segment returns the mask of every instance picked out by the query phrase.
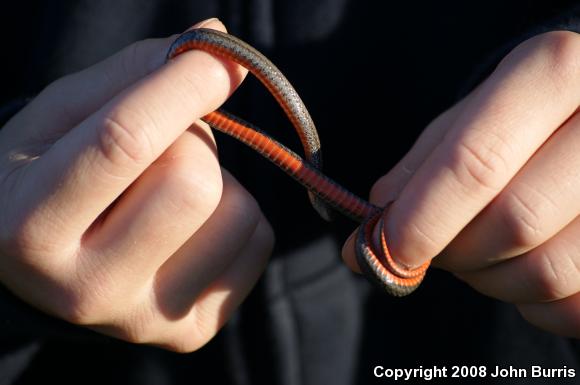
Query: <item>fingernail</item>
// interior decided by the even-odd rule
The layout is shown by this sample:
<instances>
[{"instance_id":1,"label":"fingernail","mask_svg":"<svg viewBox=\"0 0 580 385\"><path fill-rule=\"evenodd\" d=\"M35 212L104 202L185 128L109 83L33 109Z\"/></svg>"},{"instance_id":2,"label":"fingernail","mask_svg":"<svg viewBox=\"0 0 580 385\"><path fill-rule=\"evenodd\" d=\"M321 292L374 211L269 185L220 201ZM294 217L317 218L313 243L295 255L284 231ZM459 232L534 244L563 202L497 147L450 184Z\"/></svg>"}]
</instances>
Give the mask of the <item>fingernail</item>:
<instances>
[{"instance_id":1,"label":"fingernail","mask_svg":"<svg viewBox=\"0 0 580 385\"><path fill-rule=\"evenodd\" d=\"M186 31L188 31L192 29L201 28L209 24L214 22L219 21L219 19L215 17L213 17L199 22L188 28Z\"/></svg>"}]
</instances>

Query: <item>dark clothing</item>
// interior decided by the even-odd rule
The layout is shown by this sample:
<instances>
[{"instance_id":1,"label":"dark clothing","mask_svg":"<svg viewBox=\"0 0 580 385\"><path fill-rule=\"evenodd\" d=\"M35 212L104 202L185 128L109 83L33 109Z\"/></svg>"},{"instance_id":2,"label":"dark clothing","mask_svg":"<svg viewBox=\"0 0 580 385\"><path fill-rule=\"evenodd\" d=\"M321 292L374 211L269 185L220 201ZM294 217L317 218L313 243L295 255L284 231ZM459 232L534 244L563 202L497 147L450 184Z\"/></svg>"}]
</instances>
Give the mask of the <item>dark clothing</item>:
<instances>
[{"instance_id":1,"label":"dark clothing","mask_svg":"<svg viewBox=\"0 0 580 385\"><path fill-rule=\"evenodd\" d=\"M339 257L341 244L356 225L342 218L329 225L317 217L301 187L263 159L232 139L217 137L222 162L257 199L276 232L277 248L264 276L238 312L213 341L196 353L182 355L114 340L49 317L22 303L5 290L0 291L0 385L38 383L211 384L348 384L391 383L372 376L375 365L393 368L468 365L530 367L574 368L580 376L580 343L538 330L523 320L514 307L483 296L445 272L432 269L419 291L402 300L387 297L347 270ZM0 101L5 104L19 96L34 95L52 80L95 63L137 39L173 34L204 18L218 16L231 32L258 48L284 71L301 95L317 123L322 143L326 173L362 196L367 196L370 186L405 154L424 127L486 75L503 55L527 37L549 29L578 29L579 12L571 10L572 1L470 1L408 2L330 0L310 1L302 0L126 1L105 2L87 1L15 2L0 15L5 56ZM265 129L292 148L299 148L294 134L270 96L254 79L248 79L228 103L228 108ZM576 383L578 379L559 379L535 383ZM449 378L435 383L468 383L463 379ZM369 111L385 115L380 120ZM473 382L494 383L489 379Z\"/></svg>"}]
</instances>

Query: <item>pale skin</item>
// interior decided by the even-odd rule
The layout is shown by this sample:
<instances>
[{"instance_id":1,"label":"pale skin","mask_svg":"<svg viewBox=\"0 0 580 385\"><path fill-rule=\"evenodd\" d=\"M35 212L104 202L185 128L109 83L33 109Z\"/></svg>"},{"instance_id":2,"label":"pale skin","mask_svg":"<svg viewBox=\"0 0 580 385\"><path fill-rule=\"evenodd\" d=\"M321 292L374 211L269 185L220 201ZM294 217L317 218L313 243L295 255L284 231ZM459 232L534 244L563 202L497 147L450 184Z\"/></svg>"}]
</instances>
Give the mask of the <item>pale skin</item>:
<instances>
[{"instance_id":1,"label":"pale skin","mask_svg":"<svg viewBox=\"0 0 580 385\"><path fill-rule=\"evenodd\" d=\"M243 80L246 70L198 51L185 53L166 65L161 65L172 38L141 41L88 69L55 81L0 131L0 281L18 296L49 314L131 342L147 343L182 352L194 351L211 339L249 292L263 270L273 245L274 235L253 197L219 165L210 129L198 119L219 106ZM557 333L580 337L580 281L575 261L580 261L580 223L576 220L580 207L576 185L580 185L580 120L574 117L580 100L579 73L580 42L576 34L562 32L540 35L517 48L480 87L434 121L403 160L373 186L371 199L380 204L395 200L386 214L387 240L396 259L411 266L436 256L435 264L455 273L482 293L514 303L531 323ZM346 263L356 271L350 240L343 250ZM222 24L212 19L196 26L225 30Z\"/></svg>"},{"instance_id":2,"label":"pale skin","mask_svg":"<svg viewBox=\"0 0 580 385\"><path fill-rule=\"evenodd\" d=\"M0 132L1 167L0 280L17 295L47 313L128 341L152 344L182 352L194 351L212 338L251 289L263 270L273 245L273 232L252 196L219 165L211 130L197 119L221 105L245 77L245 70L200 51L184 54L164 66L165 55L174 37L138 42L93 67L58 80L43 91ZM197 25L226 31L220 22L211 20Z\"/></svg>"},{"instance_id":3,"label":"pale skin","mask_svg":"<svg viewBox=\"0 0 580 385\"><path fill-rule=\"evenodd\" d=\"M401 263L413 267L434 257L433 264L451 272L483 294L514 304L526 320L543 329L566 336L580 338L580 182L580 35L570 32L558 31L539 35L521 44L505 57L492 74L469 95L437 118L427 127L413 147L396 166L376 182L371 191L371 201L380 205L393 201L385 215L385 233L391 254ZM353 270L358 271L350 238L343 249L344 260Z\"/></svg>"}]
</instances>

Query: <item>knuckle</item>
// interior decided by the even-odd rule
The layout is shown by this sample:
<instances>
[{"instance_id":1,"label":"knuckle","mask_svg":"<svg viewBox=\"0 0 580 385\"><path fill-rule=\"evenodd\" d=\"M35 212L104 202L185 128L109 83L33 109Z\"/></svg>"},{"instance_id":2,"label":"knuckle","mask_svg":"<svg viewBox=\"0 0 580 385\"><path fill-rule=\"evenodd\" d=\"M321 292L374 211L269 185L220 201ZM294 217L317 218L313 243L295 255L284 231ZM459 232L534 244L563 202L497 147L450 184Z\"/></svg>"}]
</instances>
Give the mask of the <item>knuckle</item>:
<instances>
[{"instance_id":1,"label":"knuckle","mask_svg":"<svg viewBox=\"0 0 580 385\"><path fill-rule=\"evenodd\" d=\"M526 250L534 247L543 242L545 230L540 212L539 205L533 204L516 192L512 191L501 199L498 205L501 219L503 223L509 239L513 247Z\"/></svg>"},{"instance_id":2,"label":"knuckle","mask_svg":"<svg viewBox=\"0 0 580 385\"><path fill-rule=\"evenodd\" d=\"M153 342L157 336L156 324L153 320L152 315L145 312L137 302L127 302L126 296L121 299L117 296L110 295L106 288L83 285L83 288L75 290L62 290L63 294L59 297L64 299L56 312L59 317L70 323L81 326L92 326L104 333L134 344L145 344ZM119 306L122 302L124 306Z\"/></svg>"},{"instance_id":3,"label":"knuckle","mask_svg":"<svg viewBox=\"0 0 580 385\"><path fill-rule=\"evenodd\" d=\"M552 301L561 299L570 295L576 291L579 272L571 257L565 252L557 257L553 254L544 252L539 254L536 258L531 258L528 264L528 269L532 278L532 284L537 292L540 301Z\"/></svg>"},{"instance_id":4,"label":"knuckle","mask_svg":"<svg viewBox=\"0 0 580 385\"><path fill-rule=\"evenodd\" d=\"M75 287L73 288L61 288L58 296L59 300L56 305L55 312L57 316L72 324L83 326L94 325L104 321L100 311L101 305L93 292L84 288Z\"/></svg>"},{"instance_id":5,"label":"knuckle","mask_svg":"<svg viewBox=\"0 0 580 385\"><path fill-rule=\"evenodd\" d=\"M393 178L390 173L379 178L373 185L370 191L370 200L379 204L383 206L394 199L398 195L405 184L400 181L404 178L398 179L394 177ZM405 166L400 166L404 173L408 170Z\"/></svg>"},{"instance_id":6,"label":"knuckle","mask_svg":"<svg viewBox=\"0 0 580 385\"><path fill-rule=\"evenodd\" d=\"M43 256L42 263L47 263L55 258L46 258L58 254L63 254L63 245L58 244L42 224L40 219L36 212L32 212L19 218L16 215L12 216L10 221L5 221L2 225L0 231L0 246L2 250L12 255L17 255L24 259L33 258L39 255Z\"/></svg>"},{"instance_id":7,"label":"knuckle","mask_svg":"<svg viewBox=\"0 0 580 385\"><path fill-rule=\"evenodd\" d=\"M127 314L121 323L116 329L116 333L118 337L128 342L136 344L152 344L158 337L157 323L153 321L149 315L144 314L140 311L136 311L132 314L128 315Z\"/></svg>"},{"instance_id":8,"label":"knuckle","mask_svg":"<svg viewBox=\"0 0 580 385\"><path fill-rule=\"evenodd\" d=\"M231 219L233 224L235 222L238 229L242 230L249 235L254 233L258 224L262 217L261 210L258 203L249 192L239 185L235 184L229 184L227 189L224 190L224 196L221 203Z\"/></svg>"},{"instance_id":9,"label":"knuckle","mask_svg":"<svg viewBox=\"0 0 580 385\"><path fill-rule=\"evenodd\" d=\"M137 67L141 66L140 54L143 41L138 41L131 44L124 49L118 60L119 68L122 74L127 77L132 75Z\"/></svg>"},{"instance_id":10,"label":"knuckle","mask_svg":"<svg viewBox=\"0 0 580 385\"><path fill-rule=\"evenodd\" d=\"M193 318L183 320L171 333L144 341L177 353L191 353L201 348L209 342L217 333L219 329L215 324L215 315L209 314L207 309L203 309L203 304L198 308L194 308L192 314Z\"/></svg>"},{"instance_id":11,"label":"knuckle","mask_svg":"<svg viewBox=\"0 0 580 385\"><path fill-rule=\"evenodd\" d=\"M208 343L213 337L213 335L206 338L205 335L202 339L198 336L182 336L180 335L162 344L165 349L178 353L184 354L193 352L198 350Z\"/></svg>"},{"instance_id":12,"label":"knuckle","mask_svg":"<svg viewBox=\"0 0 580 385\"><path fill-rule=\"evenodd\" d=\"M262 218L258 224L254 233L252 237L252 241L260 251L263 251L263 256L268 256L271 252L274 246L275 236L272 228L265 218Z\"/></svg>"},{"instance_id":13,"label":"knuckle","mask_svg":"<svg viewBox=\"0 0 580 385\"><path fill-rule=\"evenodd\" d=\"M537 36L533 38L536 48L546 52L546 66L550 69L550 73L554 76L556 81L564 86L569 86L571 81L577 82L578 74L580 67L580 37L578 33L567 31L552 31Z\"/></svg>"},{"instance_id":14,"label":"knuckle","mask_svg":"<svg viewBox=\"0 0 580 385\"><path fill-rule=\"evenodd\" d=\"M58 116L60 125L59 130L63 128L69 129L77 125L87 116L83 114L83 97L70 98L71 93L77 93L75 86L82 81L82 72L78 72L66 75L53 81L39 93L31 104L35 101L39 101L34 106L35 114L51 114L51 116ZM51 141L55 141L62 134L50 135L45 138Z\"/></svg>"},{"instance_id":15,"label":"knuckle","mask_svg":"<svg viewBox=\"0 0 580 385\"><path fill-rule=\"evenodd\" d=\"M66 92L70 85L74 80L76 74L68 74L54 80L44 88L38 96L48 99L60 99Z\"/></svg>"},{"instance_id":16,"label":"knuckle","mask_svg":"<svg viewBox=\"0 0 580 385\"><path fill-rule=\"evenodd\" d=\"M74 265L70 266L61 277L59 285L60 297L63 298L59 312L61 317L69 322L79 325L96 325L104 323L108 323L111 316L111 309L115 308L118 303L127 302L127 295L122 295L118 292L119 286L111 282L111 276L97 269L87 270L78 265L78 259Z\"/></svg>"},{"instance_id":17,"label":"knuckle","mask_svg":"<svg viewBox=\"0 0 580 385\"><path fill-rule=\"evenodd\" d=\"M177 348L185 352L198 350L209 342L217 334L222 324L216 319L216 315L211 308L200 304L194 311L192 314L192 321L189 325L189 329L186 338L177 339L175 342L177 342Z\"/></svg>"},{"instance_id":18,"label":"knuckle","mask_svg":"<svg viewBox=\"0 0 580 385\"><path fill-rule=\"evenodd\" d=\"M389 190L388 189L387 184L388 186L389 180L386 176L387 175L384 175L378 179L372 186L370 192L370 196L374 198L375 197L380 197L385 194L385 191Z\"/></svg>"},{"instance_id":19,"label":"knuckle","mask_svg":"<svg viewBox=\"0 0 580 385\"><path fill-rule=\"evenodd\" d=\"M506 164L505 157L499 147L501 146L482 145L474 144L466 140L459 141L454 152L451 156L451 167L458 181L468 192L475 191L486 190L499 191L506 172Z\"/></svg>"},{"instance_id":20,"label":"knuckle","mask_svg":"<svg viewBox=\"0 0 580 385\"><path fill-rule=\"evenodd\" d=\"M137 72L141 77L154 71L158 63L153 62L150 57L150 49L153 39L146 39L144 40L136 41L125 48L119 56L116 62L117 68L113 70L119 70L124 76L132 78Z\"/></svg>"},{"instance_id":21,"label":"knuckle","mask_svg":"<svg viewBox=\"0 0 580 385\"><path fill-rule=\"evenodd\" d=\"M171 171L164 174L163 184L165 188L172 192L171 197L173 206L180 210L189 210L197 212L202 211L202 215L209 217L217 207L221 199L223 188L223 182L219 171L210 166L201 168L191 166L194 160L184 157L171 159ZM191 172L197 168L198 172Z\"/></svg>"},{"instance_id":22,"label":"knuckle","mask_svg":"<svg viewBox=\"0 0 580 385\"><path fill-rule=\"evenodd\" d=\"M151 140L147 134L147 127L151 125L150 119L145 119L143 115L127 109L124 110L115 112L105 117L102 123L98 128L98 140L99 150L106 160L114 166L125 166L130 162L132 163L143 164L151 158L153 154L153 148Z\"/></svg>"},{"instance_id":23,"label":"knuckle","mask_svg":"<svg viewBox=\"0 0 580 385\"><path fill-rule=\"evenodd\" d=\"M13 221L3 223L0 230L0 245L5 252L15 255L22 255L34 245L38 244L37 237L34 230L35 226L30 224L27 220L16 221L13 217Z\"/></svg>"}]
</instances>

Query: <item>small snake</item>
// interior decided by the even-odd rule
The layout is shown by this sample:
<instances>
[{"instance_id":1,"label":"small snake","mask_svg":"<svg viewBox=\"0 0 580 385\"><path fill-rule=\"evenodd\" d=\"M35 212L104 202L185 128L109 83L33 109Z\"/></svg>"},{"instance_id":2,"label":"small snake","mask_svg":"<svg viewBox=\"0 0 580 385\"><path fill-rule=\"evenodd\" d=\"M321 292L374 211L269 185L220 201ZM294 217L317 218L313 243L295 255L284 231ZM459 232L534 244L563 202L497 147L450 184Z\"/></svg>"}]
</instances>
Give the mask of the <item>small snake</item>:
<instances>
[{"instance_id":1,"label":"small snake","mask_svg":"<svg viewBox=\"0 0 580 385\"><path fill-rule=\"evenodd\" d=\"M330 220L331 207L361 224L355 242L355 249L357 261L365 277L377 284L393 296L405 296L415 290L420 284L425 275L430 261L414 269L409 269L395 262L389 252L384 232L382 216L383 209L364 200L349 191L322 173L321 168L322 162L319 139L314 123L298 94L283 74L263 55L254 48L234 36L211 29L198 28L190 30L179 36L172 44L167 54L167 61L189 50L199 49L237 63L247 69L265 86L285 112L298 134L304 150L306 160L255 126L222 110L212 112L201 118L211 127L233 137L249 146L283 170L306 188L313 206L324 219Z\"/></svg>"}]
</instances>

